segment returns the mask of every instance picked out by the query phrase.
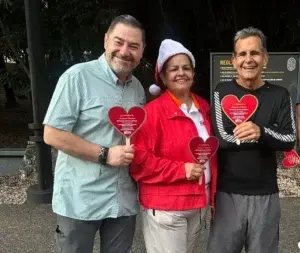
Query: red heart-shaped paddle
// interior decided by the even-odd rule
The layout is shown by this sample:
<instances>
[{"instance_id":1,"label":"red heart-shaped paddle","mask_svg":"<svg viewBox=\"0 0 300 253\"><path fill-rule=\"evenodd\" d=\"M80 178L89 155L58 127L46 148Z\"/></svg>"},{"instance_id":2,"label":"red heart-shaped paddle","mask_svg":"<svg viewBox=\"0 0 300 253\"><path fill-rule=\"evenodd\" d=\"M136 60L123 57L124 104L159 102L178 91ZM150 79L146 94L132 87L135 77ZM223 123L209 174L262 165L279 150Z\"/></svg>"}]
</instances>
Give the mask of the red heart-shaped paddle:
<instances>
[{"instance_id":1,"label":"red heart-shaped paddle","mask_svg":"<svg viewBox=\"0 0 300 253\"><path fill-rule=\"evenodd\" d=\"M238 125L248 120L254 113L257 109L258 105L258 101L256 97L252 95L248 94L249 95L244 95L240 100L234 95L227 95L223 98L221 102L221 106L224 112L229 119L236 125Z\"/></svg>"},{"instance_id":2,"label":"red heart-shaped paddle","mask_svg":"<svg viewBox=\"0 0 300 253\"><path fill-rule=\"evenodd\" d=\"M108 116L111 123L117 130L127 138L129 138L133 136L138 130L142 125L144 122L146 117L146 113L144 109L140 107L136 106L135 107L131 107L127 113L123 107L117 106L115 106L110 109L108 113Z\"/></svg>"},{"instance_id":3,"label":"red heart-shaped paddle","mask_svg":"<svg viewBox=\"0 0 300 253\"><path fill-rule=\"evenodd\" d=\"M291 151L284 152L285 157L282 162L283 166L288 169L291 168L292 168L300 164L300 158L296 151L295 150L291 150Z\"/></svg>"},{"instance_id":4,"label":"red heart-shaped paddle","mask_svg":"<svg viewBox=\"0 0 300 253\"><path fill-rule=\"evenodd\" d=\"M189 143L189 149L192 155L196 161L197 163L204 164L214 155L217 150L219 146L219 142L217 138L213 136L208 137L205 142L201 137L197 136L193 138L192 138Z\"/></svg>"}]
</instances>

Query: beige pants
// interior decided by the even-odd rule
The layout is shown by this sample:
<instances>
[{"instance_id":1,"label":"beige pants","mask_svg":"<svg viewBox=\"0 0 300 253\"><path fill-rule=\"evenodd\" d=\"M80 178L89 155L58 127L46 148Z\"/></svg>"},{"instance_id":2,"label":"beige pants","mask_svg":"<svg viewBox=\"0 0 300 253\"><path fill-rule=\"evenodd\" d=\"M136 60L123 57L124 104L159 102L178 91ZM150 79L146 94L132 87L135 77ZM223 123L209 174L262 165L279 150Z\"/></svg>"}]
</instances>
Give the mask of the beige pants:
<instances>
[{"instance_id":1,"label":"beige pants","mask_svg":"<svg viewBox=\"0 0 300 253\"><path fill-rule=\"evenodd\" d=\"M206 208L186 211L164 211L149 209L143 209L142 213L143 231L147 253L192 253L196 245L200 231L209 208L207 206Z\"/></svg>"}]
</instances>

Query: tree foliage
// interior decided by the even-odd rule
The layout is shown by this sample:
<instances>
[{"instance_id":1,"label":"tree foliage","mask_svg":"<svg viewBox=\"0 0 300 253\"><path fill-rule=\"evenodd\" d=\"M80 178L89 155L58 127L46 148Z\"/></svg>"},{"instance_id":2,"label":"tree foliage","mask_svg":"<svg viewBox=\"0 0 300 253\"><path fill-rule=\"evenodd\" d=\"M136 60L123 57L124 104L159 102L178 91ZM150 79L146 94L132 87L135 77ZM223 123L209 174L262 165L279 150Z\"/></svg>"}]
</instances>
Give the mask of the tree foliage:
<instances>
[{"instance_id":1,"label":"tree foliage","mask_svg":"<svg viewBox=\"0 0 300 253\"><path fill-rule=\"evenodd\" d=\"M78 0L68 1L44 0L42 6L43 36L43 43L42 47L45 53L45 64L47 76L50 83L55 84L58 78L64 70L73 64L98 57L103 51L103 36L111 19L118 14L118 10L114 8L108 8L100 3L101 1L82 1ZM29 78L25 15L24 4L24 0L16 0L14 1L2 0L0 7L0 55L4 55L6 59L10 59L16 63L12 70L1 75L2 82L8 82L18 86L20 77L24 80L23 87L27 90L29 85L28 78ZM24 74L27 74L27 81Z\"/></svg>"},{"instance_id":2,"label":"tree foliage","mask_svg":"<svg viewBox=\"0 0 300 253\"><path fill-rule=\"evenodd\" d=\"M203 92L208 98L209 88L209 52L227 52L232 51L232 37L237 30L248 26L252 26L262 29L268 38L268 51L300 51L300 17L298 13L298 4L297 0L285 1L274 1L268 0L255 3L236 0L221 1L203 0L205 1L191 0L183 2L178 0L157 0L153 1L123 0L43 0L42 12L43 28L43 48L45 52L45 61L47 77L53 85L64 70L75 63L97 58L103 51L103 37L112 18L120 13L130 13L143 23L146 29L147 44L142 65L136 72L141 73L148 72L152 75L160 43L164 38L172 38L180 41L192 51L196 58L199 87L199 93ZM17 73L22 74L23 80L28 72L28 61L25 22L24 0L0 0L0 54L17 62ZM150 80L142 82L148 87ZM152 64L150 68L146 67L148 62Z\"/></svg>"}]
</instances>

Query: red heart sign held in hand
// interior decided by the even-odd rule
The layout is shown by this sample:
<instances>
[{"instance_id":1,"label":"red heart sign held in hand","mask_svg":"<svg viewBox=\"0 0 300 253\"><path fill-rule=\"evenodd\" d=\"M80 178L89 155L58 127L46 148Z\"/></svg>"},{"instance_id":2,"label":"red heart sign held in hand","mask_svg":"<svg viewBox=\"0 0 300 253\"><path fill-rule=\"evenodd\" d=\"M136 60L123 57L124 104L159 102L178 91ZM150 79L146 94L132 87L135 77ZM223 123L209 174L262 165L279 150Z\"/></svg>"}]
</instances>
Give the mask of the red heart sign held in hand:
<instances>
[{"instance_id":1,"label":"red heart sign held in hand","mask_svg":"<svg viewBox=\"0 0 300 253\"><path fill-rule=\"evenodd\" d=\"M221 102L221 106L224 112L229 119L236 125L238 125L248 120L254 113L257 109L258 105L258 101L256 97L252 95L248 94L249 95L244 95L240 100L234 95L227 95L223 98Z\"/></svg>"},{"instance_id":2,"label":"red heart sign held in hand","mask_svg":"<svg viewBox=\"0 0 300 253\"><path fill-rule=\"evenodd\" d=\"M203 165L204 164L214 155L217 150L219 146L219 142L217 138L213 136L208 137L205 142L201 137L197 136L193 138L192 138L189 143L189 149L192 155L197 162Z\"/></svg>"},{"instance_id":3,"label":"red heart sign held in hand","mask_svg":"<svg viewBox=\"0 0 300 253\"><path fill-rule=\"evenodd\" d=\"M127 138L129 138L133 136L138 130L142 125L144 122L146 117L146 113L144 109L140 107L136 106L137 107L131 107L127 113L124 108L119 106L116 106L111 108L108 113L109 120L116 129Z\"/></svg>"},{"instance_id":4,"label":"red heart sign held in hand","mask_svg":"<svg viewBox=\"0 0 300 253\"><path fill-rule=\"evenodd\" d=\"M288 169L291 168L296 167L294 166L300 165L300 158L296 151L295 150L291 150L291 151L284 152L285 157L282 162L283 166Z\"/></svg>"}]
</instances>

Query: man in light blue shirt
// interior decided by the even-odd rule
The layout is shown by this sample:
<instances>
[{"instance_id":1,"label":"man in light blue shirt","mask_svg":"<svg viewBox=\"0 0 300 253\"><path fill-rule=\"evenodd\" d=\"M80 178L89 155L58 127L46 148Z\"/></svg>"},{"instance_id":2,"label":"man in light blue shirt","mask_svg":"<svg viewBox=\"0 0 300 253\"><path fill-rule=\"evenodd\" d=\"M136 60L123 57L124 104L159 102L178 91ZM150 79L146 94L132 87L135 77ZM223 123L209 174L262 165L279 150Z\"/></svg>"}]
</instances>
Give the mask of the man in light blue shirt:
<instances>
[{"instance_id":1,"label":"man in light blue shirt","mask_svg":"<svg viewBox=\"0 0 300 253\"><path fill-rule=\"evenodd\" d=\"M128 166L134 156L133 146L125 145L124 137L111 125L108 119L108 110L114 106L121 106L128 110L131 106L142 106L146 103L144 90L140 83L131 73L133 69L137 67L142 57L145 45L145 33L141 25L134 17L127 15L122 15L113 20L105 36L105 52L97 60L76 64L63 73L59 79L44 120L44 141L59 150L55 170L52 206L58 218L56 231L57 245L60 253L92 253L95 235L99 230L101 241L101 253L126 253L130 252L135 230L136 215L138 211L137 194L137 188L129 173Z\"/></svg>"}]
</instances>

